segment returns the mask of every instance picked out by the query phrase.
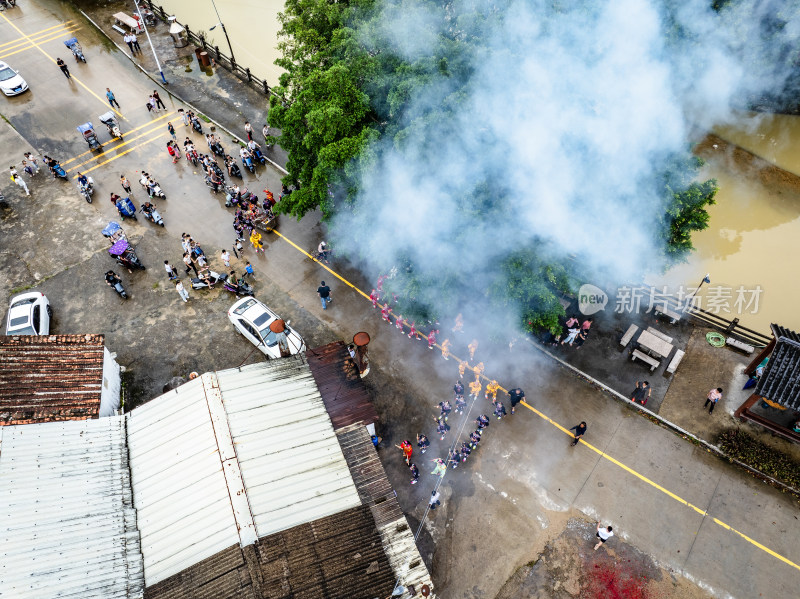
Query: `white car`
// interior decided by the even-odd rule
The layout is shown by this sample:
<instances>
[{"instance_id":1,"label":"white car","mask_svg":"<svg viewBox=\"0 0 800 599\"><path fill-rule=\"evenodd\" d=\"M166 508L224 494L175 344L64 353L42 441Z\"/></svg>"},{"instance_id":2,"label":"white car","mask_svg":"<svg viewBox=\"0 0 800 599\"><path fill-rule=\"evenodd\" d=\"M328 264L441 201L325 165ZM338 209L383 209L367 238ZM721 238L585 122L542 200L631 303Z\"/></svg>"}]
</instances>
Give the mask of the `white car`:
<instances>
[{"instance_id":1,"label":"white car","mask_svg":"<svg viewBox=\"0 0 800 599\"><path fill-rule=\"evenodd\" d=\"M278 336L270 330L269 325L280 317L261 302L251 297L245 297L233 304L228 312L228 316L235 329L245 337L261 351L270 358L280 358L281 354L278 345ZM285 333L289 348L292 355L305 351L305 343L298 333L289 327L287 321Z\"/></svg>"},{"instance_id":2,"label":"white car","mask_svg":"<svg viewBox=\"0 0 800 599\"><path fill-rule=\"evenodd\" d=\"M18 95L28 90L28 84L17 72L4 62L0 61L0 90L7 96L13 96Z\"/></svg>"},{"instance_id":3,"label":"white car","mask_svg":"<svg viewBox=\"0 0 800 599\"><path fill-rule=\"evenodd\" d=\"M52 314L52 309L46 296L40 292L30 292L15 296L10 302L5 333L7 335L48 335L50 331L50 322Z\"/></svg>"}]
</instances>

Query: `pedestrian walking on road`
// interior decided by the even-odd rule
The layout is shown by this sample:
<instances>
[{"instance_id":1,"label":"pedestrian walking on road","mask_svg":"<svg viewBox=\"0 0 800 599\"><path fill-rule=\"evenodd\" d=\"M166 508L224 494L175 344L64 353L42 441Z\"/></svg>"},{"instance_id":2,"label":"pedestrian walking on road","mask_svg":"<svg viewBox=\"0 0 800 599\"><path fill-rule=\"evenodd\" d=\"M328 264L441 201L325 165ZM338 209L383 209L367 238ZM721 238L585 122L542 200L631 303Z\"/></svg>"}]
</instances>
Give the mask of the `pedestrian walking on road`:
<instances>
[{"instance_id":1,"label":"pedestrian walking on road","mask_svg":"<svg viewBox=\"0 0 800 599\"><path fill-rule=\"evenodd\" d=\"M32 177L36 172L32 166L32 165L27 162L27 161L23 159L22 162L23 171L27 174Z\"/></svg>"},{"instance_id":2,"label":"pedestrian walking on road","mask_svg":"<svg viewBox=\"0 0 800 599\"><path fill-rule=\"evenodd\" d=\"M177 141L177 138L175 130L171 122L168 122L167 124L169 132L174 141Z\"/></svg>"},{"instance_id":3,"label":"pedestrian walking on road","mask_svg":"<svg viewBox=\"0 0 800 599\"><path fill-rule=\"evenodd\" d=\"M402 451L407 465L410 465L410 459L413 452L413 448L409 440L405 440L399 445L395 445Z\"/></svg>"},{"instance_id":4,"label":"pedestrian walking on road","mask_svg":"<svg viewBox=\"0 0 800 599\"><path fill-rule=\"evenodd\" d=\"M252 141L252 137L253 129L249 121L246 121L244 127L245 131L247 135L248 141Z\"/></svg>"},{"instance_id":5,"label":"pedestrian walking on road","mask_svg":"<svg viewBox=\"0 0 800 599\"><path fill-rule=\"evenodd\" d=\"M418 433L417 436L417 444L420 451L423 455L426 452L428 447L429 447L430 443L428 439L424 434Z\"/></svg>"},{"instance_id":6,"label":"pedestrian walking on road","mask_svg":"<svg viewBox=\"0 0 800 599\"><path fill-rule=\"evenodd\" d=\"M631 401L640 403L644 406L647 402L651 394L652 390L648 381L641 382L637 381L635 388L632 393L630 397Z\"/></svg>"},{"instance_id":7,"label":"pedestrian walking on road","mask_svg":"<svg viewBox=\"0 0 800 599\"><path fill-rule=\"evenodd\" d=\"M431 497L429 501L429 508L434 511L441 503L440 498L440 494L437 489L431 492Z\"/></svg>"},{"instance_id":8,"label":"pedestrian walking on road","mask_svg":"<svg viewBox=\"0 0 800 599\"><path fill-rule=\"evenodd\" d=\"M29 196L31 195L27 186L27 185L20 175L14 171L11 175L11 180L25 191L26 195Z\"/></svg>"},{"instance_id":9,"label":"pedestrian walking on road","mask_svg":"<svg viewBox=\"0 0 800 599\"><path fill-rule=\"evenodd\" d=\"M571 446L577 445L580 439L587 430L586 422L582 421L577 425L568 429L575 431L574 435L574 439L571 444Z\"/></svg>"},{"instance_id":10,"label":"pedestrian walking on road","mask_svg":"<svg viewBox=\"0 0 800 599\"><path fill-rule=\"evenodd\" d=\"M172 281L178 281L178 274L176 269L170 264L168 260L164 261L165 268L166 274L167 272L168 278Z\"/></svg>"},{"instance_id":11,"label":"pedestrian walking on road","mask_svg":"<svg viewBox=\"0 0 800 599\"><path fill-rule=\"evenodd\" d=\"M496 400L493 402L494 410L494 414L498 420L502 419L506 414L506 410L504 406L500 400Z\"/></svg>"},{"instance_id":12,"label":"pedestrian walking on road","mask_svg":"<svg viewBox=\"0 0 800 599\"><path fill-rule=\"evenodd\" d=\"M252 266L249 261L247 261L245 267L245 272L243 276L243 277L248 276L252 278L254 278L254 271Z\"/></svg>"},{"instance_id":13,"label":"pedestrian walking on road","mask_svg":"<svg viewBox=\"0 0 800 599\"><path fill-rule=\"evenodd\" d=\"M134 49L139 53L141 53L141 49L137 38L135 34L132 31L131 36L131 40L133 48Z\"/></svg>"},{"instance_id":14,"label":"pedestrian walking on road","mask_svg":"<svg viewBox=\"0 0 800 599\"><path fill-rule=\"evenodd\" d=\"M127 33L123 38L123 41L128 45L132 55L133 53L134 55L133 39L131 33Z\"/></svg>"},{"instance_id":15,"label":"pedestrian walking on road","mask_svg":"<svg viewBox=\"0 0 800 599\"><path fill-rule=\"evenodd\" d=\"M598 521L597 526L596 536L599 540L598 542L594 547L595 551L609 539L613 536L612 526L602 527Z\"/></svg>"},{"instance_id":16,"label":"pedestrian walking on road","mask_svg":"<svg viewBox=\"0 0 800 599\"><path fill-rule=\"evenodd\" d=\"M159 93L155 89L152 96L156 103L159 108L166 110L166 107L160 97Z\"/></svg>"},{"instance_id":17,"label":"pedestrian walking on road","mask_svg":"<svg viewBox=\"0 0 800 599\"><path fill-rule=\"evenodd\" d=\"M118 102L115 97L114 93L109 89L111 88L107 88L106 96L110 105L113 109L115 105L119 110L120 106Z\"/></svg>"},{"instance_id":18,"label":"pedestrian walking on road","mask_svg":"<svg viewBox=\"0 0 800 599\"><path fill-rule=\"evenodd\" d=\"M261 240L263 236L254 228L253 228L249 239L254 248L257 253L262 252L263 254L264 250L263 245Z\"/></svg>"},{"instance_id":19,"label":"pedestrian walking on road","mask_svg":"<svg viewBox=\"0 0 800 599\"><path fill-rule=\"evenodd\" d=\"M195 276L198 276L198 272L189 252L184 252L183 257L183 261L186 265L185 273L188 275L192 269L194 270Z\"/></svg>"},{"instance_id":20,"label":"pedestrian walking on road","mask_svg":"<svg viewBox=\"0 0 800 599\"><path fill-rule=\"evenodd\" d=\"M221 258L226 268L230 268L230 255L227 251L223 249L221 253Z\"/></svg>"},{"instance_id":21,"label":"pedestrian walking on road","mask_svg":"<svg viewBox=\"0 0 800 599\"><path fill-rule=\"evenodd\" d=\"M172 161L174 165L180 157L180 153L177 144L171 141L167 141L167 150L169 154L173 159Z\"/></svg>"},{"instance_id":22,"label":"pedestrian walking on road","mask_svg":"<svg viewBox=\"0 0 800 599\"><path fill-rule=\"evenodd\" d=\"M154 97L151 95L148 100L149 111L158 112L158 109L156 105L156 101Z\"/></svg>"},{"instance_id":23,"label":"pedestrian walking on road","mask_svg":"<svg viewBox=\"0 0 800 599\"><path fill-rule=\"evenodd\" d=\"M469 384L470 396L473 400L477 400L477 398L481 391L482 385L480 381L477 379Z\"/></svg>"},{"instance_id":24,"label":"pedestrian walking on road","mask_svg":"<svg viewBox=\"0 0 800 599\"><path fill-rule=\"evenodd\" d=\"M449 431L451 427L447 424L446 420L442 417L436 418L435 416L434 419L437 424L436 432L440 435L440 440L444 440L445 436Z\"/></svg>"},{"instance_id":25,"label":"pedestrian walking on road","mask_svg":"<svg viewBox=\"0 0 800 599\"><path fill-rule=\"evenodd\" d=\"M35 172L34 174L39 173L39 167L38 160L31 152L26 152L24 155L25 158L33 168Z\"/></svg>"},{"instance_id":26,"label":"pedestrian walking on road","mask_svg":"<svg viewBox=\"0 0 800 599\"><path fill-rule=\"evenodd\" d=\"M415 464L411 463L409 467L411 474L411 484L413 485L418 483L419 476L419 472L418 468Z\"/></svg>"},{"instance_id":27,"label":"pedestrian walking on road","mask_svg":"<svg viewBox=\"0 0 800 599\"><path fill-rule=\"evenodd\" d=\"M330 296L331 291L330 287L326 285L325 281L321 281L321 283L317 291L320 298L323 310L327 309L327 305L333 300Z\"/></svg>"},{"instance_id":28,"label":"pedestrian walking on road","mask_svg":"<svg viewBox=\"0 0 800 599\"><path fill-rule=\"evenodd\" d=\"M131 185L129 181L124 174L121 174L120 178L120 182L122 186L126 193L130 194L131 192Z\"/></svg>"},{"instance_id":29,"label":"pedestrian walking on road","mask_svg":"<svg viewBox=\"0 0 800 599\"><path fill-rule=\"evenodd\" d=\"M704 408L710 404L709 410L709 414L713 413L714 408L718 401L722 398L723 388L717 388L711 390L708 394L707 398L704 404Z\"/></svg>"},{"instance_id":30,"label":"pedestrian walking on road","mask_svg":"<svg viewBox=\"0 0 800 599\"><path fill-rule=\"evenodd\" d=\"M444 461L440 458L435 458L437 459L432 460L435 464L434 470L430 474L441 476L439 477L444 476L446 469L446 465Z\"/></svg>"},{"instance_id":31,"label":"pedestrian walking on road","mask_svg":"<svg viewBox=\"0 0 800 599\"><path fill-rule=\"evenodd\" d=\"M176 289L183 300L184 302L188 302L189 297L189 293L188 292L180 281L177 281L176 285Z\"/></svg>"},{"instance_id":32,"label":"pedestrian walking on road","mask_svg":"<svg viewBox=\"0 0 800 599\"><path fill-rule=\"evenodd\" d=\"M272 135L270 127L265 123L262 129L262 134L264 138L267 150L273 146L269 139Z\"/></svg>"},{"instance_id":33,"label":"pedestrian walking on road","mask_svg":"<svg viewBox=\"0 0 800 599\"><path fill-rule=\"evenodd\" d=\"M514 388L509 391L510 402L511 406L511 414L513 415L515 412L515 406L522 401L525 400L525 396L524 391L520 388Z\"/></svg>"},{"instance_id":34,"label":"pedestrian walking on road","mask_svg":"<svg viewBox=\"0 0 800 599\"><path fill-rule=\"evenodd\" d=\"M70 79L71 77L68 67L62 59L58 58L56 60L56 64L57 64L64 74L66 78Z\"/></svg>"},{"instance_id":35,"label":"pedestrian walking on road","mask_svg":"<svg viewBox=\"0 0 800 599\"><path fill-rule=\"evenodd\" d=\"M243 255L243 247L241 238L237 238L234 243L232 247L232 248L237 259L240 257L240 251Z\"/></svg>"}]
</instances>

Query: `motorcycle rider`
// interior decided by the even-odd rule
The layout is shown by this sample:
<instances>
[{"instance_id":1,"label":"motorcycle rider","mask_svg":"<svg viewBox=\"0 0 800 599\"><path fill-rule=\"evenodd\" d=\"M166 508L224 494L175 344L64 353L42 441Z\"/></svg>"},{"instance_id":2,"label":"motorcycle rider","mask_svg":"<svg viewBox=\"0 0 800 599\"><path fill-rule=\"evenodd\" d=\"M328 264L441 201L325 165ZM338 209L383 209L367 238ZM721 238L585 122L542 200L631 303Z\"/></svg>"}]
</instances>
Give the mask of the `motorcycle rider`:
<instances>
[{"instance_id":1,"label":"motorcycle rider","mask_svg":"<svg viewBox=\"0 0 800 599\"><path fill-rule=\"evenodd\" d=\"M148 177L147 182L147 186L149 195L152 199L156 194L156 189L157 183L152 177Z\"/></svg>"},{"instance_id":2,"label":"motorcycle rider","mask_svg":"<svg viewBox=\"0 0 800 599\"><path fill-rule=\"evenodd\" d=\"M215 193L219 191L222 185L222 182L213 171L214 170L210 169L206 177L206 181Z\"/></svg>"},{"instance_id":3,"label":"motorcycle rider","mask_svg":"<svg viewBox=\"0 0 800 599\"><path fill-rule=\"evenodd\" d=\"M247 163L248 159L252 162L252 156L248 149L244 146L240 148L240 159L241 157L243 163Z\"/></svg>"},{"instance_id":4,"label":"motorcycle rider","mask_svg":"<svg viewBox=\"0 0 800 599\"><path fill-rule=\"evenodd\" d=\"M329 256L332 250L329 250L326 243L323 239L318 246L318 250L319 260L326 263L329 263Z\"/></svg>"},{"instance_id":5,"label":"motorcycle rider","mask_svg":"<svg viewBox=\"0 0 800 599\"><path fill-rule=\"evenodd\" d=\"M117 195L112 192L110 195L110 201L115 207L117 206L117 202L120 200L120 196Z\"/></svg>"},{"instance_id":6,"label":"motorcycle rider","mask_svg":"<svg viewBox=\"0 0 800 599\"><path fill-rule=\"evenodd\" d=\"M119 284L121 285L121 278L117 276L115 272L109 269L105 275L105 280L107 284L116 290L116 285Z\"/></svg>"},{"instance_id":7,"label":"motorcycle rider","mask_svg":"<svg viewBox=\"0 0 800 599\"><path fill-rule=\"evenodd\" d=\"M84 188L88 186L88 178L84 175L78 171L77 176L77 180L81 188Z\"/></svg>"},{"instance_id":8,"label":"motorcycle rider","mask_svg":"<svg viewBox=\"0 0 800 599\"><path fill-rule=\"evenodd\" d=\"M142 211L149 219L153 220L153 216L152 213L154 209L155 211L155 206L151 202L147 201L143 203L141 209Z\"/></svg>"}]
</instances>

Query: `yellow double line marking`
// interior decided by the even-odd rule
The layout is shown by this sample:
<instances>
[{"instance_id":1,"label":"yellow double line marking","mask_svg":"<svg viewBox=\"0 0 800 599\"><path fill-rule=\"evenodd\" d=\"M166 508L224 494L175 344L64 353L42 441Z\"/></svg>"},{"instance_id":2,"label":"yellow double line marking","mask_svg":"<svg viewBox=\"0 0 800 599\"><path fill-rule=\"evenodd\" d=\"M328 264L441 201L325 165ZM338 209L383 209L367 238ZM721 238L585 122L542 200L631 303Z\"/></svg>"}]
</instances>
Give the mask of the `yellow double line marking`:
<instances>
[{"instance_id":1,"label":"yellow double line marking","mask_svg":"<svg viewBox=\"0 0 800 599\"><path fill-rule=\"evenodd\" d=\"M88 173L121 157L133 151L169 134L165 131L157 135L112 157L99 163L92 167L84 170L81 172L84 174ZM77 179L77 175L73 175L73 179ZM73 167L74 168L69 170L72 170L78 167ZM138 137L143 137L143 135Z\"/></svg>"},{"instance_id":2,"label":"yellow double line marking","mask_svg":"<svg viewBox=\"0 0 800 599\"><path fill-rule=\"evenodd\" d=\"M60 28L69 27L73 20L69 20L59 24L30 34L30 37L36 37L54 29ZM0 49L4 48L11 45L20 45L18 44L27 41L23 38L18 38L14 40L0 44Z\"/></svg>"},{"instance_id":3,"label":"yellow double line marking","mask_svg":"<svg viewBox=\"0 0 800 599\"><path fill-rule=\"evenodd\" d=\"M156 128L153 129L135 137L127 139L123 138L118 145L108 148L104 148L104 152L110 150L115 150L128 144L148 134L156 131ZM128 135L138 130L149 127L161 120L175 114L175 110L171 113L169 113L140 126L123 133L124 135ZM61 163L63 166L89 154L94 154L95 150L89 150ZM67 170L68 172L90 162L97 157L102 156L102 154L94 155L93 158L68 169ZM106 143L111 144L115 143L115 139Z\"/></svg>"},{"instance_id":4,"label":"yellow double line marking","mask_svg":"<svg viewBox=\"0 0 800 599\"><path fill-rule=\"evenodd\" d=\"M691 509L702 516L707 516L715 523L721 527L737 535L754 546L791 567L800 570L800 565L760 543L722 521L712 516L706 511L694 505L606 453L581 439L580 442L603 458L676 501ZM365 298L370 299L368 295L346 279L313 257L306 251L275 229L277 235L301 253L316 262L326 270ZM522 400L521 404L562 432L572 437L572 433L566 428Z\"/></svg>"},{"instance_id":5,"label":"yellow double line marking","mask_svg":"<svg viewBox=\"0 0 800 599\"><path fill-rule=\"evenodd\" d=\"M55 59L49 55L46 51L41 48L38 43L32 40L30 36L26 34L10 20L6 17L4 12L0 12L0 17L20 34L25 39L28 41L38 50L52 62L55 64ZM101 97L89 88L77 78L73 76L72 79L74 81L102 103L108 106L106 97ZM112 108L112 109L122 120L128 120L117 110Z\"/></svg>"},{"instance_id":6,"label":"yellow double line marking","mask_svg":"<svg viewBox=\"0 0 800 599\"><path fill-rule=\"evenodd\" d=\"M71 34L81 29L81 24L75 24L58 32L51 33L46 36L35 39L36 43L45 43L62 37L66 34ZM5 60L6 58L24 51L31 50L34 46L33 42L21 41L6 49L6 50L10 50L17 46L24 46L16 50L0 55L0 59Z\"/></svg>"}]
</instances>

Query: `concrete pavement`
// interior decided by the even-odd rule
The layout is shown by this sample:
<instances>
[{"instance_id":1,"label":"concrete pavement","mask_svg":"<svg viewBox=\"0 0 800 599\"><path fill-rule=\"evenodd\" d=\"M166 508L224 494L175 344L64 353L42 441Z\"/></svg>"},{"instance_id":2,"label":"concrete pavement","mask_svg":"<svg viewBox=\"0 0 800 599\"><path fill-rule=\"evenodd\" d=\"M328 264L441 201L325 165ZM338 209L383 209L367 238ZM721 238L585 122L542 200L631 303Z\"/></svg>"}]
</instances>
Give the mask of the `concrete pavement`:
<instances>
[{"instance_id":1,"label":"concrete pavement","mask_svg":"<svg viewBox=\"0 0 800 599\"><path fill-rule=\"evenodd\" d=\"M779 493L641 417L525 345L482 342L476 357L504 387L523 386L531 405L553 422L528 409L490 425L475 456L444 479L444 504L425 524L422 545L434 565L434 579L441 597L493 597L518 567L534 558L547 540L562 530L569 514L611 523L618 534L614 542L628 542L654 557L657 563L683 573L720 597L792 597L800 585L800 544L796 543L797 503L790 497ZM150 269L129 278L135 292L123 313L113 310L107 298L117 298L91 286L92 277L103 271L105 255L79 256L76 249L88 241L56 224L60 212L23 213L24 206L14 199L14 210L44 234L52 227L51 242L36 246L53 290L85 298L85 310L73 305L59 323L79 333L82 326L117 336L111 348L138 371L229 367L240 361L250 348L231 335L224 312L227 298L206 299L190 311L173 311L162 299L176 293L164 286L160 262L165 258L178 263L178 236L188 230L210 248L228 247L232 240L231 213L184 161L174 166L156 140L94 170L99 197L91 206L82 201L71 183L36 182L36 191L58 200L61 212L73 212L72 228L104 243L95 228L116 215L103 196L118 189L118 174L144 168L156 173L169 197L159 204L168 226L159 230L146 223L126 223ZM266 256L247 254L257 271L257 296L273 306L276 302L302 333L321 342L328 335L349 339L358 329L370 332L373 370L368 379L382 418L383 461L413 526L421 518L434 481L427 460L441 454L444 446L432 435L433 404L449 396L458 366L382 322L377 312L348 282L368 291L372 285L347 264L334 264L342 282L277 235L265 235ZM86 151L71 121L84 114L104 111L97 98L82 88L73 90L58 70L47 75L43 53L33 50L14 56L27 78L29 55L37 93L12 100L2 112L26 139L33 139L36 147L61 149L63 159ZM78 75L102 89L112 87L132 128L158 117L125 105L151 90L152 83L99 39L83 42L92 72ZM434 444L425 457L414 453L423 477L413 488L394 443L425 430ZM312 249L325 234L314 214L299 222L283 218L278 230L301 249ZM22 31L38 31L66 18L63 5L46 3L47 11L29 3L13 20ZM585 444L570 448L568 437L554 423L568 428L583 419L590 425ZM260 169L257 177L246 176L249 185L277 189L279 172ZM323 278L333 287L335 302L323 313L314 291ZM139 374L142 392L154 396L160 386L158 378ZM54 245L77 260L69 271L52 254ZM45 96L60 84L67 91L60 101ZM489 408L482 398L468 419ZM13 40L13 34L2 28L0 44ZM221 98L215 109L224 114L229 104ZM454 433L459 422L455 415L450 421ZM453 351L462 352L464 343L457 342ZM22 268L19 277L30 283ZM132 347L125 347L125 332Z\"/></svg>"}]
</instances>

